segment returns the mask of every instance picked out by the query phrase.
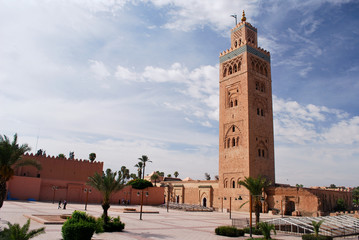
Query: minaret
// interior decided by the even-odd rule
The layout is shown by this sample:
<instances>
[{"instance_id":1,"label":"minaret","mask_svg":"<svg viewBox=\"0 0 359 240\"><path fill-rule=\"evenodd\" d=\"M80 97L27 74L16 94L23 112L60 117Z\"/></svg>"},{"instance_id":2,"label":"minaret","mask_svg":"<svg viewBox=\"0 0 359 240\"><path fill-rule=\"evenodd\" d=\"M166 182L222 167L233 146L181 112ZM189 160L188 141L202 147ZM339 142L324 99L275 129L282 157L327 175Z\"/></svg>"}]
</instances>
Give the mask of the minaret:
<instances>
[{"instance_id":1,"label":"minaret","mask_svg":"<svg viewBox=\"0 0 359 240\"><path fill-rule=\"evenodd\" d=\"M224 199L237 198L239 194L249 194L244 188L238 185L238 181L250 176L253 177L261 176L265 177L273 184L275 183L274 152L272 97L271 81L270 52L258 47L257 34L257 29L247 22L244 12L241 21L231 31L231 47L220 54L220 73L219 82L220 86L219 129L219 195ZM240 203L233 202L234 207L240 205ZM224 203L224 207L228 207L228 204Z\"/></svg>"}]
</instances>

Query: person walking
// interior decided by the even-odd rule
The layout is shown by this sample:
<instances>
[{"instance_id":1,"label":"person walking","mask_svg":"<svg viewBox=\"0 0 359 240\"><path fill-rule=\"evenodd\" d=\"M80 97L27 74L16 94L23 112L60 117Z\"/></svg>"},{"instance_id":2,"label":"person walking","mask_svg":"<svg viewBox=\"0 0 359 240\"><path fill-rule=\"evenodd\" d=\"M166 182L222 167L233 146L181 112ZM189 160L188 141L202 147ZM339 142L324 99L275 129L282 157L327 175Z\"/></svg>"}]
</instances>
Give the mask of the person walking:
<instances>
[{"instance_id":1,"label":"person walking","mask_svg":"<svg viewBox=\"0 0 359 240\"><path fill-rule=\"evenodd\" d=\"M59 210L61 208L61 204L62 204L61 200L59 200L58 207Z\"/></svg>"},{"instance_id":2,"label":"person walking","mask_svg":"<svg viewBox=\"0 0 359 240\"><path fill-rule=\"evenodd\" d=\"M63 207L63 209L66 209L67 202L68 201L64 200Z\"/></svg>"}]
</instances>

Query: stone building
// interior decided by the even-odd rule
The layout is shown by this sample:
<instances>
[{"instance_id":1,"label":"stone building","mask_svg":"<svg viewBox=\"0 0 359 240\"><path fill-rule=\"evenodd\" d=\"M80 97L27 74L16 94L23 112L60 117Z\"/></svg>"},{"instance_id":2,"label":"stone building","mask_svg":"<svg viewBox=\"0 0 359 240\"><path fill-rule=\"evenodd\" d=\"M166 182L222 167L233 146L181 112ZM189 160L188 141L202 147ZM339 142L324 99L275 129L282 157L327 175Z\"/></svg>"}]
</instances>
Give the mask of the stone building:
<instances>
[{"instance_id":1,"label":"stone building","mask_svg":"<svg viewBox=\"0 0 359 240\"><path fill-rule=\"evenodd\" d=\"M272 94L271 65L270 53L258 46L257 29L247 22L243 12L242 21L231 30L231 47L220 54L219 59L220 64L219 71L219 174L219 181L175 181L166 183L167 189L164 194L170 194L170 201L208 206L218 209L227 209L249 211L248 204L240 209L241 205L249 199L249 192L237 183L245 177L265 177L272 185L263 196L265 200L262 211L277 210L289 215L310 215L333 211L337 200L341 197L350 207L352 201L350 192L340 191L329 191L305 188L299 188L275 184L275 171L273 125Z\"/></svg>"}]
</instances>

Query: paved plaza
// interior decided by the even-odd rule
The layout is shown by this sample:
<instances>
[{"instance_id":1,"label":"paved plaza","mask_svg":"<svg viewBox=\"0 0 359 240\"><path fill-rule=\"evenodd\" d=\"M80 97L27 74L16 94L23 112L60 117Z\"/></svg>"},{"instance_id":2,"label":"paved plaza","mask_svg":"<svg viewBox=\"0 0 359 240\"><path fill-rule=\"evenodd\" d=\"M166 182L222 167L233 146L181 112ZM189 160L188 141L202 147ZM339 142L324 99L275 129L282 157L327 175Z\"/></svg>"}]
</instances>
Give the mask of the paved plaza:
<instances>
[{"instance_id":1,"label":"paved plaza","mask_svg":"<svg viewBox=\"0 0 359 240\"><path fill-rule=\"evenodd\" d=\"M136 240L159 239L213 240L226 239L233 239L228 237L218 236L214 234L214 230L217 226L226 225L231 225L231 221L229 218L229 213L215 212L187 212L170 209L168 213L164 208L144 206L144 211L159 211L158 214L149 213L143 214L143 221L139 220L139 213L123 213L124 206L112 205L109 211L109 216L120 216L122 221L126 224L124 232L94 234L93 240L112 240L117 239ZM61 209L57 209L57 203L16 201L5 201L3 206L0 210L1 225L4 226L7 221L23 225L28 219L23 215L51 215L70 214L75 210L79 210L84 211L84 204L68 204L66 210ZM31 220L31 229L46 226L46 233L32 239L41 240L62 240L61 231L62 224L44 224ZM101 205L87 205L87 213L96 217L101 216L102 212ZM233 218L243 218L244 222L248 217L248 213L242 213L236 212L231 214ZM302 239L299 237L293 236L277 235L275 239ZM262 214L265 219L274 217ZM249 236L238 238L246 240ZM139 209L139 206L131 206L131 207Z\"/></svg>"}]
</instances>

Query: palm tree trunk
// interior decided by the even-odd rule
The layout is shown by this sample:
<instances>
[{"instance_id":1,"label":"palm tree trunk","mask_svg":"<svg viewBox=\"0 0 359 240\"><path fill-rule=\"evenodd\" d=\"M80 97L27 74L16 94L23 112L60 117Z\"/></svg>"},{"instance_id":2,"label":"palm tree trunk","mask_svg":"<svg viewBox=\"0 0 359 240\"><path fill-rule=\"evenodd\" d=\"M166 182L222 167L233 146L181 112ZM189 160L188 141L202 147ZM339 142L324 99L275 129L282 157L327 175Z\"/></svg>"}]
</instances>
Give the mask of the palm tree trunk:
<instances>
[{"instance_id":1,"label":"palm tree trunk","mask_svg":"<svg viewBox=\"0 0 359 240\"><path fill-rule=\"evenodd\" d=\"M143 166L143 175L142 179L144 179L145 173L145 163Z\"/></svg>"},{"instance_id":2,"label":"palm tree trunk","mask_svg":"<svg viewBox=\"0 0 359 240\"><path fill-rule=\"evenodd\" d=\"M260 211L261 207L260 204L256 203L255 209L256 221L256 227L258 230L260 218Z\"/></svg>"},{"instance_id":3,"label":"palm tree trunk","mask_svg":"<svg viewBox=\"0 0 359 240\"><path fill-rule=\"evenodd\" d=\"M110 204L108 203L104 203L102 204L103 212L103 216L105 225L106 224L108 223L108 209L110 208Z\"/></svg>"},{"instance_id":4,"label":"palm tree trunk","mask_svg":"<svg viewBox=\"0 0 359 240\"><path fill-rule=\"evenodd\" d=\"M6 188L6 181L2 180L0 180L0 209L3 205L3 203L6 198L7 189Z\"/></svg>"}]
</instances>

